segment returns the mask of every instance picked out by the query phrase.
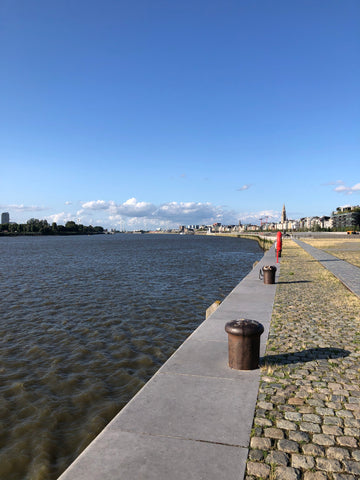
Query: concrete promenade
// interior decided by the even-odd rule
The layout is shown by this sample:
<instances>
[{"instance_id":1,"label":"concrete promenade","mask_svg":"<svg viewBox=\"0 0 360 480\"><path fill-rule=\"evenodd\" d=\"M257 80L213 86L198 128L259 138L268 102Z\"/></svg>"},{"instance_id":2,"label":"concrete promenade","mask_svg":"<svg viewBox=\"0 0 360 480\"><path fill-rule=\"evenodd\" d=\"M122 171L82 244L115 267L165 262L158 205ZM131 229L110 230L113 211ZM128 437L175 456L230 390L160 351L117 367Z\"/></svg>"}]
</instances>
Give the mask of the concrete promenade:
<instances>
[{"instance_id":1,"label":"concrete promenade","mask_svg":"<svg viewBox=\"0 0 360 480\"><path fill-rule=\"evenodd\" d=\"M352 280L353 266L330 257L304 243L285 240L267 348L261 370L261 379L251 436L251 441L247 465L246 480L272 479L285 480L354 480L360 478L360 300L342 284ZM342 283L326 269L323 265L342 276ZM341 264L342 268L336 272L336 267Z\"/></svg>"},{"instance_id":2,"label":"concrete promenade","mask_svg":"<svg viewBox=\"0 0 360 480\"><path fill-rule=\"evenodd\" d=\"M204 321L152 378L110 423L79 457L61 476L60 480L192 480L239 480L244 478L249 443L260 379L260 370L241 372L228 368L227 334L224 329L225 323L234 319L245 318L256 320L264 324L265 330L261 338L261 355L264 355L271 319L276 285L265 285L259 278L260 266L276 264L273 246L250 273L239 284L208 319Z\"/></svg>"},{"instance_id":3,"label":"concrete promenade","mask_svg":"<svg viewBox=\"0 0 360 480\"><path fill-rule=\"evenodd\" d=\"M299 240L293 240L332 273L350 290L360 298L360 268L326 252Z\"/></svg>"}]
</instances>

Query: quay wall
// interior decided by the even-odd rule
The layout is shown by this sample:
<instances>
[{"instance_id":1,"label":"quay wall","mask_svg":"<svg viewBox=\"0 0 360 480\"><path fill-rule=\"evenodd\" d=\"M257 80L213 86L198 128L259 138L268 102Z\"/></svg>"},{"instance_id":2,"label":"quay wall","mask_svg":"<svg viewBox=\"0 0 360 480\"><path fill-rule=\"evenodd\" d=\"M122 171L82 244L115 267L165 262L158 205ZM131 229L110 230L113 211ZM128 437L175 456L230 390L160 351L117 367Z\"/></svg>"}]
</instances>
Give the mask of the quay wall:
<instances>
[{"instance_id":1,"label":"quay wall","mask_svg":"<svg viewBox=\"0 0 360 480\"><path fill-rule=\"evenodd\" d=\"M246 233L211 233L205 232L207 233L201 233L203 235L220 236L227 236L248 239L253 240L257 242L263 251L268 251L276 240L276 235L272 234L268 234ZM199 235L200 233L196 233Z\"/></svg>"},{"instance_id":2,"label":"quay wall","mask_svg":"<svg viewBox=\"0 0 360 480\"><path fill-rule=\"evenodd\" d=\"M228 338L224 327L227 322L241 318L256 320L263 324L264 332L261 338L260 355L264 355L270 324L276 285L265 285L259 278L260 269L265 265L275 264L275 250L273 245L250 272L194 332L188 338L170 358L61 476L58 480L132 480L136 479L157 480L184 480L205 478L209 480L238 480L244 477L249 443L260 379L260 370L242 371L230 369L228 365Z\"/></svg>"}]
</instances>

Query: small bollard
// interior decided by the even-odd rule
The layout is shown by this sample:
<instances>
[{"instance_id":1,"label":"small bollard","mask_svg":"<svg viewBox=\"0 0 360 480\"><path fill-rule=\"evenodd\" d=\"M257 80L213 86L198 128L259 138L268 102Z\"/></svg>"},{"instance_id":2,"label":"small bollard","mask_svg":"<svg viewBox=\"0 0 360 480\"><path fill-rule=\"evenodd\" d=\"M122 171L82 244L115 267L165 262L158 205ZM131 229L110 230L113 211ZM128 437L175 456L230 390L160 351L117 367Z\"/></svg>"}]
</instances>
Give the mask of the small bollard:
<instances>
[{"instance_id":1,"label":"small bollard","mask_svg":"<svg viewBox=\"0 0 360 480\"><path fill-rule=\"evenodd\" d=\"M276 266L272 266L265 265L261 270L260 268L259 277L260 279L264 278L264 284L274 284L275 282L275 274L277 270Z\"/></svg>"},{"instance_id":2,"label":"small bollard","mask_svg":"<svg viewBox=\"0 0 360 480\"><path fill-rule=\"evenodd\" d=\"M264 328L262 324L254 320L244 319L239 319L226 323L225 330L228 334L229 367L233 369L242 370L253 370L259 368L260 350L260 337L264 330Z\"/></svg>"}]
</instances>

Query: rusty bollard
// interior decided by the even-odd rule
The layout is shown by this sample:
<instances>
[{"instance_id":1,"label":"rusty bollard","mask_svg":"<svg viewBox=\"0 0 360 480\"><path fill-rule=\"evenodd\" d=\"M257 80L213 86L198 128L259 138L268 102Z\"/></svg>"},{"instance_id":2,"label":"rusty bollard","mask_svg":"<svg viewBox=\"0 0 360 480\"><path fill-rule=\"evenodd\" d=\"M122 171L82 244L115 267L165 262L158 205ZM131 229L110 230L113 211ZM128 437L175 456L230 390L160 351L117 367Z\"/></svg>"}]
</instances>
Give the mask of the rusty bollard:
<instances>
[{"instance_id":1,"label":"rusty bollard","mask_svg":"<svg viewBox=\"0 0 360 480\"><path fill-rule=\"evenodd\" d=\"M228 334L229 367L238 370L253 370L259 368L260 348L260 337L264 330L264 328L262 324L254 320L244 319L239 319L226 323L225 330Z\"/></svg>"},{"instance_id":2,"label":"rusty bollard","mask_svg":"<svg viewBox=\"0 0 360 480\"><path fill-rule=\"evenodd\" d=\"M270 265L271 266L265 265L261 270L260 268L259 276L260 280L263 276L264 282L264 284L274 284L275 282L275 274L277 270L276 266Z\"/></svg>"}]
</instances>

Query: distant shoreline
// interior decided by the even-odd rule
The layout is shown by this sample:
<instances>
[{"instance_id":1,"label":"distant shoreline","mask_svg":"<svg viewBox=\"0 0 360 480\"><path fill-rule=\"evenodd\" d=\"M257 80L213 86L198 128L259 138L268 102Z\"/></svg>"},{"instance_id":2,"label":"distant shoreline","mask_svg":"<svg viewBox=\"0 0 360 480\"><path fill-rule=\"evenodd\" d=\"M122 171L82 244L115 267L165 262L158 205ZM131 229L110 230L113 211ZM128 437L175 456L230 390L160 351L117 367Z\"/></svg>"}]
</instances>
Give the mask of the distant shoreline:
<instances>
[{"instance_id":1,"label":"distant shoreline","mask_svg":"<svg viewBox=\"0 0 360 480\"><path fill-rule=\"evenodd\" d=\"M92 232L88 233L74 232L52 233L32 232L17 232L19 233L11 232L0 232L0 237L16 237L23 236L21 237L30 236L32 237L37 236L46 236L50 237L57 236L73 236L78 235L76 236L97 235L103 235L106 233L104 232Z\"/></svg>"}]
</instances>

